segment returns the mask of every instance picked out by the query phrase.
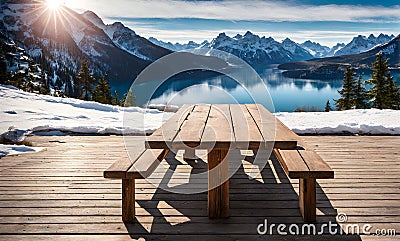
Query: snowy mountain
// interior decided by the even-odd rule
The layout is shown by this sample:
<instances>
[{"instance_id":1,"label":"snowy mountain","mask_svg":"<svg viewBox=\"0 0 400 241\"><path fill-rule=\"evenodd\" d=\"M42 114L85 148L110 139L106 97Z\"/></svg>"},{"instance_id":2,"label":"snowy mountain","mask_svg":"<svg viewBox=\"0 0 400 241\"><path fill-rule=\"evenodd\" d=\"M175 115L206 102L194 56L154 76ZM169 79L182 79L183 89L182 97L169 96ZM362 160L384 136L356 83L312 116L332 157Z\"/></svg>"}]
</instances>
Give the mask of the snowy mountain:
<instances>
[{"instance_id":1,"label":"snowy mountain","mask_svg":"<svg viewBox=\"0 0 400 241\"><path fill-rule=\"evenodd\" d=\"M327 47L328 46L323 46L318 43L307 41L301 44L300 46L307 50L312 55L317 58L322 58L327 57L361 53L371 49L379 45L387 43L395 37L394 35L389 36L381 33L380 35L376 37L372 34L368 37L360 35L352 39L352 41L347 44L341 43L337 44L331 48Z\"/></svg>"},{"instance_id":2,"label":"snowy mountain","mask_svg":"<svg viewBox=\"0 0 400 241\"><path fill-rule=\"evenodd\" d=\"M193 41L189 41L188 43L184 44L176 43L174 44L170 42L165 42L161 40L159 40L153 37L151 37L150 36L149 41L157 45L170 50L173 51L180 51L185 50L198 48L202 46L204 46L208 44L208 41L206 40L201 43L200 44Z\"/></svg>"},{"instance_id":3,"label":"snowy mountain","mask_svg":"<svg viewBox=\"0 0 400 241\"><path fill-rule=\"evenodd\" d=\"M294 57L293 59L294 61L298 61L310 59L314 57L315 56L301 46L288 38L285 38L282 43L282 47L292 53Z\"/></svg>"},{"instance_id":4,"label":"snowy mountain","mask_svg":"<svg viewBox=\"0 0 400 241\"><path fill-rule=\"evenodd\" d=\"M45 71L28 56L23 48L17 46L13 40L7 37L7 36L0 32L0 84L12 84L28 91L33 92L45 94L49 94L50 90L48 87L46 75ZM56 95L58 93L52 93Z\"/></svg>"},{"instance_id":5,"label":"snowy mountain","mask_svg":"<svg viewBox=\"0 0 400 241\"><path fill-rule=\"evenodd\" d=\"M336 52L337 52L342 49L342 48L346 46L346 44L342 43L337 43L336 45L331 48L325 57L328 57L335 56Z\"/></svg>"},{"instance_id":6,"label":"snowy mountain","mask_svg":"<svg viewBox=\"0 0 400 241\"><path fill-rule=\"evenodd\" d=\"M328 56L328 55L331 50L331 48L327 47L315 42L309 40L299 45L306 50L312 55L317 58L324 57Z\"/></svg>"},{"instance_id":7,"label":"snowy mountain","mask_svg":"<svg viewBox=\"0 0 400 241\"><path fill-rule=\"evenodd\" d=\"M159 47L159 46L154 44L150 41L138 35L132 30L124 25L120 22L116 22L112 24L106 25L94 12L90 11L86 11L81 15L84 17L106 33L111 40L119 47L124 50L139 58L150 61L154 61L161 57L172 52L165 49Z\"/></svg>"},{"instance_id":8,"label":"snowy mountain","mask_svg":"<svg viewBox=\"0 0 400 241\"><path fill-rule=\"evenodd\" d=\"M103 21L93 13L87 12L81 15L64 6L59 9L59 13L56 15L42 3L36 3L32 5L31 1L25 0L9 0L0 8L0 16L4 21L0 21L0 30L15 41L17 45L24 48L29 56L38 63L48 72L54 87L65 91L69 96L73 96L73 78L84 59L88 59L95 76L107 76L113 86L119 86L128 87L130 83L142 69L156 59L171 52L156 45L137 35L131 30L119 23L104 25Z\"/></svg>"},{"instance_id":9,"label":"snowy mountain","mask_svg":"<svg viewBox=\"0 0 400 241\"><path fill-rule=\"evenodd\" d=\"M372 34L367 37L362 35L358 35L357 37L354 37L352 41L342 48L335 52L334 56L346 55L351 54L357 54L362 52L367 51L379 45L387 43L395 37L394 35L389 36L381 33L380 35L376 37Z\"/></svg>"},{"instance_id":10,"label":"snowy mountain","mask_svg":"<svg viewBox=\"0 0 400 241\"><path fill-rule=\"evenodd\" d=\"M281 69L286 70L283 74L284 76L294 78L317 79L339 79L343 78L344 71L346 70L347 66L351 65L359 74L370 72L370 66L376 59L376 55L379 53L384 53L384 58L388 58L392 74L395 75L400 73L400 34L398 36L386 43L377 46L367 51L358 54L344 55L310 60L301 62L286 63L278 66Z\"/></svg>"},{"instance_id":11,"label":"snowy mountain","mask_svg":"<svg viewBox=\"0 0 400 241\"><path fill-rule=\"evenodd\" d=\"M220 34L208 44L204 45L204 47L224 51L232 54L244 60L254 67L271 64L275 64L311 59L314 57L310 54L298 44L288 39L280 43L276 41L272 38L260 37L248 31L243 35L239 34L232 38L223 33Z\"/></svg>"}]
</instances>

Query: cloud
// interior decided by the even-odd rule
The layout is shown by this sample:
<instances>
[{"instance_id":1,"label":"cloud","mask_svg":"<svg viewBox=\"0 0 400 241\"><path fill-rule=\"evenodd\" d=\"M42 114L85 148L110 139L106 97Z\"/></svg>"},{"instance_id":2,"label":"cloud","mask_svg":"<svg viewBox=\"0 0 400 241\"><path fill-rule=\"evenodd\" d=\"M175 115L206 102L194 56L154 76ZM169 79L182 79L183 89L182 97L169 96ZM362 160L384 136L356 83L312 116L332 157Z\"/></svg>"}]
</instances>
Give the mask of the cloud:
<instances>
[{"instance_id":1,"label":"cloud","mask_svg":"<svg viewBox=\"0 0 400 241\"><path fill-rule=\"evenodd\" d=\"M75 1L75 8L80 9L87 8L98 12L105 17L112 17L159 18L195 18L212 19L235 20L254 20L277 21L333 21L356 22L400 22L400 5L390 6L391 7L360 5L337 5L333 4L325 5L297 5L292 1L248 1L244 0L208 1L189 1L167 0L152 1L146 0L113 0L111 5L108 0L99 0L95 1Z\"/></svg>"}]
</instances>

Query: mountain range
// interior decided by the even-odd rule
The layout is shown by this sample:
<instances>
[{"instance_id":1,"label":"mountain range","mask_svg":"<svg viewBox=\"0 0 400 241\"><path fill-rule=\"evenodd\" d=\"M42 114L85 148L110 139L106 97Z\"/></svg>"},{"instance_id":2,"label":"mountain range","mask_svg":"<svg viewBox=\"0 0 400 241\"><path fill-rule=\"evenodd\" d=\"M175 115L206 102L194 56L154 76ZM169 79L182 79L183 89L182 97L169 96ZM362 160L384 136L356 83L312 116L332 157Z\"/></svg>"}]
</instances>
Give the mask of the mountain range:
<instances>
[{"instance_id":1,"label":"mountain range","mask_svg":"<svg viewBox=\"0 0 400 241\"><path fill-rule=\"evenodd\" d=\"M388 62L393 75L395 73L400 74L400 35L399 35L386 43L379 45L367 51L361 53L337 56L325 58L314 59L306 61L287 63L279 65L278 68L284 70L283 75L287 77L294 78L317 79L341 79L347 67L350 65L360 74L366 73L370 72L370 66L376 59L376 54L383 52L385 57L389 59ZM353 40L352 42L349 44L353 44Z\"/></svg>"},{"instance_id":2,"label":"mountain range","mask_svg":"<svg viewBox=\"0 0 400 241\"><path fill-rule=\"evenodd\" d=\"M147 66L162 57L176 51L194 48L207 48L225 51L237 56L255 67L271 64L280 64L346 54L357 54L390 41L395 37L382 34L378 36L357 36L349 44L339 44L331 48L309 41L299 44L287 38L281 42L277 41L270 37L261 37L249 31L242 35L238 34L232 38L222 33L209 42L197 43L191 41L186 44L176 44L168 43L152 38L146 39L120 22L106 24L95 13L88 11L80 14L64 6L58 11L62 14L55 15L41 3L32 3L28 0L3 0L0 9L0 31L6 36L14 41L16 45L22 48L32 61L38 64L52 84L52 88L59 89L65 92L68 96L73 96L74 77L79 69L82 62L88 59L93 74L97 77L106 75L114 90L126 90L139 73ZM196 61L208 61L204 58ZM315 63L311 61L307 63Z\"/></svg>"},{"instance_id":3,"label":"mountain range","mask_svg":"<svg viewBox=\"0 0 400 241\"><path fill-rule=\"evenodd\" d=\"M178 51L190 49L206 47L207 48L214 48L222 50L226 49L232 52L239 51L246 51L250 52L255 51L265 52L269 53L274 51L271 46L277 47L280 52L286 52L279 47L282 47L296 56L293 57L300 59L320 58L352 54L357 54L369 50L378 45L386 43L393 39L394 35L387 35L382 33L377 36L371 34L368 36L359 35L353 38L348 44L342 43L338 43L332 47L324 46L319 43L308 40L302 43L296 43L288 38L284 39L281 43L271 38L261 37L248 31L244 36L238 34L234 37L229 37L224 33L220 34L210 42L206 40L200 44L193 41L183 44L178 43L164 42L153 37L148 39L155 44L173 51ZM250 43L250 48L246 49L249 45ZM309 53L304 53L304 50Z\"/></svg>"}]
</instances>

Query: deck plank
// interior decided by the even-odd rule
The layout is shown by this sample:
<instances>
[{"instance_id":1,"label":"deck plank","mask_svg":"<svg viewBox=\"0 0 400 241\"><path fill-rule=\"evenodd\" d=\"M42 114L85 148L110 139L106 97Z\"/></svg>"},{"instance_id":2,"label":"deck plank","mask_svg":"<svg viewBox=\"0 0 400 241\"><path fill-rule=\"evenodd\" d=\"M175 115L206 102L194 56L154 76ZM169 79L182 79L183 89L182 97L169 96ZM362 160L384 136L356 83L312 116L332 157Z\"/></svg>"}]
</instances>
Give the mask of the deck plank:
<instances>
[{"instance_id":1,"label":"deck plank","mask_svg":"<svg viewBox=\"0 0 400 241\"><path fill-rule=\"evenodd\" d=\"M192 112L195 106L186 104L181 107L172 117L151 135L146 138L146 146L155 149L167 149L170 142L172 142L181 128L183 123L188 117Z\"/></svg>"},{"instance_id":2,"label":"deck plank","mask_svg":"<svg viewBox=\"0 0 400 241\"><path fill-rule=\"evenodd\" d=\"M231 149L232 142L236 141L235 140L234 131L232 123L232 119L230 110L229 105L212 105L210 110L205 128L201 140L201 144L202 148L210 150L214 148L223 149Z\"/></svg>"},{"instance_id":3,"label":"deck plank","mask_svg":"<svg viewBox=\"0 0 400 241\"><path fill-rule=\"evenodd\" d=\"M212 105L196 105L193 110L188 117L186 121L183 122L181 128L172 142L172 149L184 149L189 146L190 147L197 147L200 143L204 130L209 114Z\"/></svg>"},{"instance_id":4,"label":"deck plank","mask_svg":"<svg viewBox=\"0 0 400 241\"><path fill-rule=\"evenodd\" d=\"M242 105L230 105L231 114L232 118L232 122L234 131L237 148L248 149L252 150L253 149L257 149L264 140L259 130L257 125L252 117L249 112L246 106ZM242 127L247 125L247 129ZM244 126L242 123L246 123Z\"/></svg>"}]
</instances>

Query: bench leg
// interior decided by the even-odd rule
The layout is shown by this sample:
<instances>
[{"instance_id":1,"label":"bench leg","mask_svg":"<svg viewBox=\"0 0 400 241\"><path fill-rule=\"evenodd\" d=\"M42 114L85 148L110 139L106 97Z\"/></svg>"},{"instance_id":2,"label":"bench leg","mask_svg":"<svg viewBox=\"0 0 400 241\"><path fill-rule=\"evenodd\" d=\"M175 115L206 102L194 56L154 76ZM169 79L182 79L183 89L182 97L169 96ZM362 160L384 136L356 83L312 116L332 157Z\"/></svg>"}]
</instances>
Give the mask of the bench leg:
<instances>
[{"instance_id":1,"label":"bench leg","mask_svg":"<svg viewBox=\"0 0 400 241\"><path fill-rule=\"evenodd\" d=\"M134 222L135 216L135 179L122 179L122 218L123 222L131 223Z\"/></svg>"},{"instance_id":2,"label":"bench leg","mask_svg":"<svg viewBox=\"0 0 400 241\"><path fill-rule=\"evenodd\" d=\"M229 180L226 179L230 176L229 175L228 150L213 149L212 151L208 153L208 186L209 184L208 193L208 214L209 218L225 218L229 217ZM223 183L216 187L214 187L221 183ZM223 180L227 180L224 183Z\"/></svg>"},{"instance_id":3,"label":"bench leg","mask_svg":"<svg viewBox=\"0 0 400 241\"><path fill-rule=\"evenodd\" d=\"M308 178L306 179L300 179L299 188L299 200L300 210L302 215L305 222L315 222L316 220L316 179L312 178Z\"/></svg>"}]
</instances>

